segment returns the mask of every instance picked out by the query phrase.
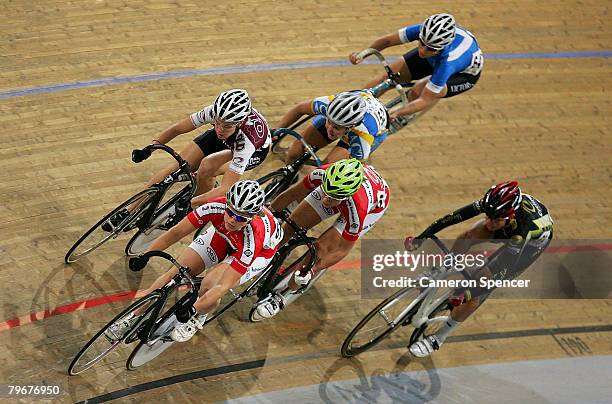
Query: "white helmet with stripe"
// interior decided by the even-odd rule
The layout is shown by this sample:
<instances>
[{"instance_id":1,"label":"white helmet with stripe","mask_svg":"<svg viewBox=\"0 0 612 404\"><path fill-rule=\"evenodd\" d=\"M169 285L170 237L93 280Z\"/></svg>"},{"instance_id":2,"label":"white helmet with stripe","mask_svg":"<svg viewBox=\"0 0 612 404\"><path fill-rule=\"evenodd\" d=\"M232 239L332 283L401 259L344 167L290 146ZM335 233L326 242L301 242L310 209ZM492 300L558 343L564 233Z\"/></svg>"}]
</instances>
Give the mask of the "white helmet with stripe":
<instances>
[{"instance_id":1,"label":"white helmet with stripe","mask_svg":"<svg viewBox=\"0 0 612 404\"><path fill-rule=\"evenodd\" d=\"M215 118L228 123L239 123L248 117L252 110L250 98L246 90L240 89L233 89L221 93L214 102L213 107L213 111Z\"/></svg>"},{"instance_id":2,"label":"white helmet with stripe","mask_svg":"<svg viewBox=\"0 0 612 404\"><path fill-rule=\"evenodd\" d=\"M327 108L326 115L329 120L336 125L343 127L352 127L358 125L364 118L366 111L366 103L362 95L356 92L343 92L336 95L334 99L330 103Z\"/></svg>"},{"instance_id":3,"label":"white helmet with stripe","mask_svg":"<svg viewBox=\"0 0 612 404\"><path fill-rule=\"evenodd\" d=\"M433 49L440 50L451 44L455 38L456 24L453 16L445 13L435 14L426 19L421 26L419 36L424 45Z\"/></svg>"},{"instance_id":4,"label":"white helmet with stripe","mask_svg":"<svg viewBox=\"0 0 612 404\"><path fill-rule=\"evenodd\" d=\"M242 213L250 215L256 215L262 211L265 201L265 192L257 181L249 180L243 180L234 183L226 193L227 201L231 209L238 213Z\"/></svg>"}]
</instances>

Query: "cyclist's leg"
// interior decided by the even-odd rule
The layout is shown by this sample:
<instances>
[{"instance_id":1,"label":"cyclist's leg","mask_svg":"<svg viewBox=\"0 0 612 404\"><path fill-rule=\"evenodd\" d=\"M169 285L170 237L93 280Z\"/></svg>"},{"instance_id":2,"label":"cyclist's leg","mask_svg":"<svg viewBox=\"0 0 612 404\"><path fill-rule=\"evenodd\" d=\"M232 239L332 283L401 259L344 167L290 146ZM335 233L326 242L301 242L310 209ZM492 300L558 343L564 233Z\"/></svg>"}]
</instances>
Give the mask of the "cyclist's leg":
<instances>
[{"instance_id":1,"label":"cyclist's leg","mask_svg":"<svg viewBox=\"0 0 612 404\"><path fill-rule=\"evenodd\" d=\"M214 187L214 181L216 176L224 172L223 169L226 164L232 160L232 151L228 149L226 150L222 150L206 156L201 162L197 172L198 187L195 195L199 195L209 191Z\"/></svg>"},{"instance_id":2,"label":"cyclist's leg","mask_svg":"<svg viewBox=\"0 0 612 404\"><path fill-rule=\"evenodd\" d=\"M326 163L332 163L343 159L347 159L352 156L349 151L349 145L341 139L336 146L330 151L322 163L328 164Z\"/></svg>"},{"instance_id":3,"label":"cyclist's leg","mask_svg":"<svg viewBox=\"0 0 612 404\"><path fill-rule=\"evenodd\" d=\"M310 124L305 129L302 133L303 137L308 144L315 147L321 148L326 146L333 141L328 138L325 128L325 123L326 119L323 115L318 115L313 117ZM305 152L302 143L296 139L287 152L287 155L285 160L286 164L290 164Z\"/></svg>"},{"instance_id":4,"label":"cyclist's leg","mask_svg":"<svg viewBox=\"0 0 612 404\"><path fill-rule=\"evenodd\" d=\"M317 189L307 195L305 199L300 203L290 215L290 219L304 229L308 230L327 218L333 215L332 210L326 210L320 206L320 201L322 197L320 189ZM288 241L293 236L294 232L293 227L284 222L283 227L283 239L280 244L281 245Z\"/></svg>"},{"instance_id":5,"label":"cyclist's leg","mask_svg":"<svg viewBox=\"0 0 612 404\"><path fill-rule=\"evenodd\" d=\"M448 98L453 97L462 93L468 91L475 86L480 77L480 73L477 75L473 75L465 73L456 73L449 77L444 90L445 92L441 98Z\"/></svg>"}]
</instances>

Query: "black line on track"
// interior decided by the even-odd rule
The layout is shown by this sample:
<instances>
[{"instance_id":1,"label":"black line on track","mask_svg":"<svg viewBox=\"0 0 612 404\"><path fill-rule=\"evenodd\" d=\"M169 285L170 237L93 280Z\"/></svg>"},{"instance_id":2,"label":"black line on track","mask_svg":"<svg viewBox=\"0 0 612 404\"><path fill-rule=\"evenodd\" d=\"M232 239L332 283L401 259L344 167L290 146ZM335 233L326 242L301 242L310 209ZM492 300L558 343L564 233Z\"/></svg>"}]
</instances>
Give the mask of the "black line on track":
<instances>
[{"instance_id":1,"label":"black line on track","mask_svg":"<svg viewBox=\"0 0 612 404\"><path fill-rule=\"evenodd\" d=\"M266 362L266 358L257 360L197 371L144 383L98 396L78 402L77 404L88 403L100 403L128 396L134 394L187 381L226 374L263 367ZM612 324L600 325L557 328L548 328L474 334L455 336L449 336L446 343L451 343L472 341L537 336L564 334L600 332L612 332ZM321 353L311 355L297 355L284 358L272 358L268 362L282 363L293 362L321 357ZM373 350L393 349L405 346L405 344L395 343L383 346ZM328 351L326 356L333 355L338 350Z\"/></svg>"}]
</instances>

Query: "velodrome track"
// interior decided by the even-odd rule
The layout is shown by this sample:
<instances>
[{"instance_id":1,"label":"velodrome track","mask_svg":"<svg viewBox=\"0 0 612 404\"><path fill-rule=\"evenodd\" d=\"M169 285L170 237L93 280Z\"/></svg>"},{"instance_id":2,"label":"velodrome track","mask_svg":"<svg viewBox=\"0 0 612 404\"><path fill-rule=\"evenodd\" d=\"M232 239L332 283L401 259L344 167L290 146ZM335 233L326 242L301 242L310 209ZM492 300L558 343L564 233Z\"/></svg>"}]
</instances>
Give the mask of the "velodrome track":
<instances>
[{"instance_id":1,"label":"velodrome track","mask_svg":"<svg viewBox=\"0 0 612 404\"><path fill-rule=\"evenodd\" d=\"M85 400L215 402L224 400L326 402L492 401L500 397L517 402L604 401L609 392L612 303L605 290L594 299L508 301L491 299L429 360L415 360L405 353L406 332L353 360L339 359L339 347L346 334L377 301L360 299L359 247L304 298L270 322L254 325L243 321L249 307L239 306L188 343L175 347L139 371L126 372L123 361L106 362L79 377L68 377L65 370L74 355L93 333L164 269L156 265L139 274L127 271L122 241L113 242L74 265L63 265L63 256L72 243L92 223L137 190L167 160L159 155L138 166L129 161L132 148L145 146L154 135L172 123L211 102L217 93L231 87L247 87L256 107L273 125L289 107L304 99L358 87L383 70L377 65L349 66L347 53L363 48L377 36L420 21L433 12L448 11L476 35L486 57L482 78L471 92L443 102L408 129L388 139L370 160L391 184L392 207L368 238L398 239L421 230L435 218L475 199L492 183L516 177L525 191L543 201L554 215L556 239L589 239L601 254L608 254L611 221L610 99L612 35L605 17L610 5L603 1L540 3L523 1L442 3L406 2L244 2L229 4L148 1L124 3L71 1L54 3L14 2L3 5L0 82L2 192L0 196L1 354L4 365L0 379L5 384L60 384L65 392L57 401L74 402ZM254 178L281 164L273 156L252 174ZM178 149L192 139L188 134L171 143ZM408 48L397 47L385 52L396 57ZM444 233L450 238L465 227L457 226ZM563 251L548 253L563 259Z\"/></svg>"}]
</instances>

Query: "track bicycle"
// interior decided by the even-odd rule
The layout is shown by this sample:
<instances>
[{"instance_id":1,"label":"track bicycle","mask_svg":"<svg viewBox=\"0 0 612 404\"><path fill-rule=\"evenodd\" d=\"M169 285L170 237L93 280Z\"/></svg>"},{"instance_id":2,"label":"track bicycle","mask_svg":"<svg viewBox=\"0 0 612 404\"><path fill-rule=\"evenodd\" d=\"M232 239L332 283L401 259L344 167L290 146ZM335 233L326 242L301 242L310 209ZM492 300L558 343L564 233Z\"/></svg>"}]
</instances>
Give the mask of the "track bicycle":
<instances>
[{"instance_id":1,"label":"track bicycle","mask_svg":"<svg viewBox=\"0 0 612 404\"><path fill-rule=\"evenodd\" d=\"M373 48L367 48L357 55L358 58L365 59L370 56L375 56L382 65L386 72L388 78L379 84L366 90L370 92L373 96L378 98L382 93L393 88L397 91L397 95L388 101L383 103L388 113L392 113L408 104L408 93L413 86L412 82L407 83L400 80L400 73L392 71L387 60L381 52ZM272 135L271 152L279 154L286 152L290 146L287 142L289 132L276 131ZM418 115L413 115L409 117L399 117L394 122L389 124L389 134L395 133L414 121ZM290 129L295 129L312 118L308 115L290 127Z\"/></svg>"},{"instance_id":2,"label":"track bicycle","mask_svg":"<svg viewBox=\"0 0 612 404\"><path fill-rule=\"evenodd\" d=\"M182 266L169 254L159 251L151 251L130 260L130 270L141 270L151 257L160 257L170 261L179 271L168 284L133 303L102 328L79 352L70 365L68 371L73 376L90 368L123 344L137 343L126 363L127 369L133 370L151 361L171 346L174 342L169 336L178 322L187 322L194 312L193 304L197 301L202 278L189 276L190 269ZM274 284L278 282L279 268L290 268L303 263L305 257L309 257L302 271L309 271L316 259L314 240L306 235L306 231L289 219L287 211L274 214L293 227L296 233L289 241L279 248L269 265L259 275L239 286L230 290L217 308L208 315L203 325L207 325L218 317L243 298L254 296L262 285ZM131 317L136 309L141 314L132 320L132 323L123 335L108 337L109 330L115 323ZM186 294L179 298L175 304L163 313L163 310L170 295L177 291L182 285L189 288Z\"/></svg>"},{"instance_id":3,"label":"track bicycle","mask_svg":"<svg viewBox=\"0 0 612 404\"><path fill-rule=\"evenodd\" d=\"M154 150L162 150L170 154L178 163L178 168L159 183L155 184L137 193L107 214L82 235L69 250L64 259L67 264L72 263L93 251L108 241L115 239L125 232L138 229L128 242L125 248L126 255L133 256L145 251L156 238L183 218L191 210L190 202L195 193L197 185L195 175L191 170L188 163L170 147L162 144L151 144L140 150L136 149L132 153L132 160L137 163L147 159ZM164 201L164 197L169 188L180 182L188 182L185 186L171 197Z\"/></svg>"},{"instance_id":4,"label":"track bicycle","mask_svg":"<svg viewBox=\"0 0 612 404\"><path fill-rule=\"evenodd\" d=\"M429 286L424 288L414 287L407 287L399 290L381 302L360 321L347 336L341 347L342 356L348 358L361 353L373 347L401 327L410 326L414 328L409 341L409 345L437 332L443 324L447 321L454 306L449 298L455 289L450 288L442 288ZM452 267L434 267L421 276L436 280L445 279L454 274L460 273L465 279L472 279L466 270L460 271L456 270ZM445 256L452 253L444 243L433 235L428 238L434 241ZM475 273L489 264L502 249L500 248L488 258L483 266L470 272Z\"/></svg>"}]
</instances>

